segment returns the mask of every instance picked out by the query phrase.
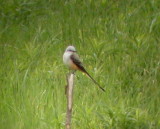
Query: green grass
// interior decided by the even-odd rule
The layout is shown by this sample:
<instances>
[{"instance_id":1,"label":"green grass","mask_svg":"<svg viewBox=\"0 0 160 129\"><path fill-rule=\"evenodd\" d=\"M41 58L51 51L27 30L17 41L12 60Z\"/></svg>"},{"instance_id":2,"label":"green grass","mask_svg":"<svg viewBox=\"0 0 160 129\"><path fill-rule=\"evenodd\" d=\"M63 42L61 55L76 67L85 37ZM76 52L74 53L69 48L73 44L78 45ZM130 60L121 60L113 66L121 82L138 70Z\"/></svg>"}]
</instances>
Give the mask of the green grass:
<instances>
[{"instance_id":1,"label":"green grass","mask_svg":"<svg viewBox=\"0 0 160 129\"><path fill-rule=\"evenodd\" d=\"M63 52L67 46L71 44L75 46L86 68L91 75L107 90L105 94L95 86L86 76L79 72L76 73L72 124L73 129L160 129L160 46L160 0L108 0L65 0L11 0L5 1L1 0L0 13L0 129L63 129L65 126L66 100L65 91L66 79L65 77L68 70L63 64L62 59Z\"/></svg>"}]
</instances>

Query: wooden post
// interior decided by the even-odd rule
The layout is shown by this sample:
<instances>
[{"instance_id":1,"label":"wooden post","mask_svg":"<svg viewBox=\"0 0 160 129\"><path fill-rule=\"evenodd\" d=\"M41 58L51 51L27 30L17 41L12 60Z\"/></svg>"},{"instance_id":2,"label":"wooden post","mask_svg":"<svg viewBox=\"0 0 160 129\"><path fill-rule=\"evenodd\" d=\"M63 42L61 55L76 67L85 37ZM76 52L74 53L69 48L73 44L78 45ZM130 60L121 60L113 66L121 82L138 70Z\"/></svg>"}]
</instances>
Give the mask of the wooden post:
<instances>
[{"instance_id":1,"label":"wooden post","mask_svg":"<svg viewBox=\"0 0 160 129\"><path fill-rule=\"evenodd\" d=\"M71 124L72 110L73 99L73 95L74 81L74 74L72 73L68 75L67 78L67 85L66 89L67 101L67 105L66 120L66 129L71 129Z\"/></svg>"}]
</instances>

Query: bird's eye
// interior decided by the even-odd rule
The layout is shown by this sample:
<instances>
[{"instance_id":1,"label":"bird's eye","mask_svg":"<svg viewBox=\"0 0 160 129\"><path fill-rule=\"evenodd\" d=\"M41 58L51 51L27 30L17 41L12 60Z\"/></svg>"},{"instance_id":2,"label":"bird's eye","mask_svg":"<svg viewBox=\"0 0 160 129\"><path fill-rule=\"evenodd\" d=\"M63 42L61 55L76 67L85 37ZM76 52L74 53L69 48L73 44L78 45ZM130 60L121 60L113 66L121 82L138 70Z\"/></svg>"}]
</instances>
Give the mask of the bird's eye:
<instances>
[{"instance_id":1,"label":"bird's eye","mask_svg":"<svg viewBox=\"0 0 160 129\"><path fill-rule=\"evenodd\" d=\"M74 50L67 50L71 52L77 52Z\"/></svg>"}]
</instances>

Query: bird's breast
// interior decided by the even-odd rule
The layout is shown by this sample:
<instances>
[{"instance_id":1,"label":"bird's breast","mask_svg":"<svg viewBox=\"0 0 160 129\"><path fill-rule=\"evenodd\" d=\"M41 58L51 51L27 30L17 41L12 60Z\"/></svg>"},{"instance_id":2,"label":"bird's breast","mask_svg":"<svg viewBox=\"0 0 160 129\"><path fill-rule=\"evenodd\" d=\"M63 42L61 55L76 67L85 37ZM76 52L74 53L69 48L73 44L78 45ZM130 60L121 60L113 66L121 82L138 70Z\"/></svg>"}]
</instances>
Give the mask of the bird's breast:
<instances>
[{"instance_id":1,"label":"bird's breast","mask_svg":"<svg viewBox=\"0 0 160 129\"><path fill-rule=\"evenodd\" d=\"M72 54L71 52L65 52L63 56L63 60L64 64L70 68L70 69L74 70L78 70L78 69L77 65L73 63L72 59L70 58Z\"/></svg>"},{"instance_id":2,"label":"bird's breast","mask_svg":"<svg viewBox=\"0 0 160 129\"><path fill-rule=\"evenodd\" d=\"M65 52L63 56L63 61L65 65L69 66L70 65L70 61L71 61L70 57L72 53L70 52Z\"/></svg>"}]
</instances>

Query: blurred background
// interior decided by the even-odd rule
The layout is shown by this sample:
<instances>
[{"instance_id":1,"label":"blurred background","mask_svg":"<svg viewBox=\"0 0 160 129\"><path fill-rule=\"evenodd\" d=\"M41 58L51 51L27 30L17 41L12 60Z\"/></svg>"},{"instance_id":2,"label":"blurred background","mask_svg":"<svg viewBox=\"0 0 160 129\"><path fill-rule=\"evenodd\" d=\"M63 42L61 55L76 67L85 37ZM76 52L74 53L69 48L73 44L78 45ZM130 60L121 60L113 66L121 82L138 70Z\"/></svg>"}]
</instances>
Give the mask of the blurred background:
<instances>
[{"instance_id":1,"label":"blurred background","mask_svg":"<svg viewBox=\"0 0 160 129\"><path fill-rule=\"evenodd\" d=\"M72 126L75 129L160 129L160 64L160 0L33 0L0 0L0 11L0 129L62 129L65 127L66 101L65 91L67 68L63 65L62 58L65 48L69 45L75 46L88 72L106 89L105 93L98 89L96 85L88 78L80 72L76 72L74 95Z\"/></svg>"}]
</instances>

